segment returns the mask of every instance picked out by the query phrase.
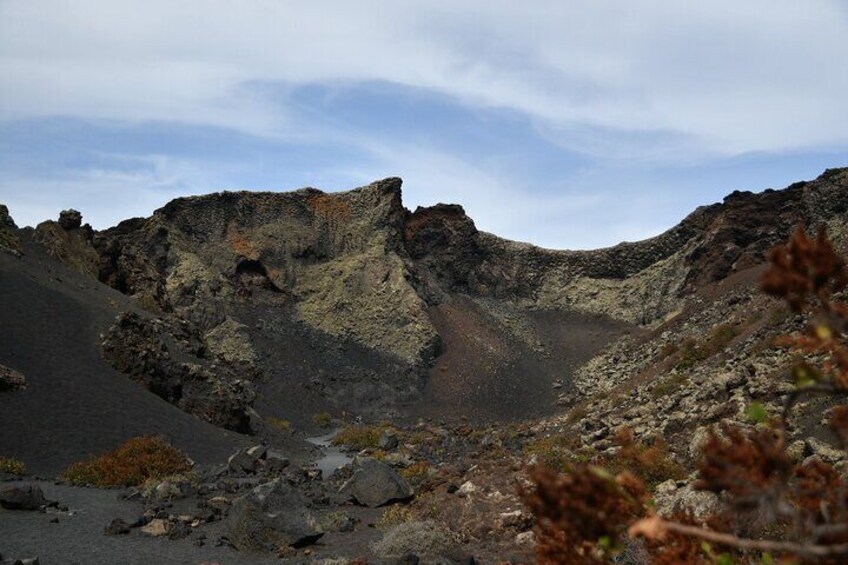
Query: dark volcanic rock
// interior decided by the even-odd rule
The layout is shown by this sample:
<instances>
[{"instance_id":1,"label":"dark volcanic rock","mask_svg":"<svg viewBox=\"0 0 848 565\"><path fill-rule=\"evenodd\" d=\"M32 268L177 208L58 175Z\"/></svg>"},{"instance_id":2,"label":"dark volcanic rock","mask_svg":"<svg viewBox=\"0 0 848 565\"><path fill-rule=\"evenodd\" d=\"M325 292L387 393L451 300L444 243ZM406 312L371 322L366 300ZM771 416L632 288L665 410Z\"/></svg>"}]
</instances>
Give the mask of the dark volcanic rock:
<instances>
[{"instance_id":1,"label":"dark volcanic rock","mask_svg":"<svg viewBox=\"0 0 848 565\"><path fill-rule=\"evenodd\" d=\"M26 484L14 486L7 486L0 489L0 506L6 509L13 510L37 510L48 503L40 487L36 485Z\"/></svg>"},{"instance_id":2,"label":"dark volcanic rock","mask_svg":"<svg viewBox=\"0 0 848 565\"><path fill-rule=\"evenodd\" d=\"M17 226L9 214L8 208L4 205L0 203L0 251L6 251L18 256L22 251L21 241L17 234Z\"/></svg>"},{"instance_id":3,"label":"dark volcanic rock","mask_svg":"<svg viewBox=\"0 0 848 565\"><path fill-rule=\"evenodd\" d=\"M59 226L66 230L79 229L82 224L82 215L79 211L72 209L60 211L58 222Z\"/></svg>"},{"instance_id":4,"label":"dark volcanic rock","mask_svg":"<svg viewBox=\"0 0 848 565\"><path fill-rule=\"evenodd\" d=\"M353 474L341 490L348 493L358 503L365 506L374 507L381 506L393 502L408 500L414 496L414 491L407 481L393 470L389 465L370 458L359 458L355 461Z\"/></svg>"},{"instance_id":5,"label":"dark volcanic rock","mask_svg":"<svg viewBox=\"0 0 848 565\"><path fill-rule=\"evenodd\" d=\"M240 432L248 432L250 419L248 409L255 396L250 382L230 376L219 376L199 363L181 363L176 361L179 351L172 353L166 341L168 333L166 324L162 321L145 318L138 314L130 312L120 315L101 341L101 350L104 358L115 368L160 397L190 413L214 424Z\"/></svg>"},{"instance_id":6,"label":"dark volcanic rock","mask_svg":"<svg viewBox=\"0 0 848 565\"><path fill-rule=\"evenodd\" d=\"M0 392L23 390L27 388L27 382L24 375L14 370L3 365L0 365Z\"/></svg>"},{"instance_id":7,"label":"dark volcanic rock","mask_svg":"<svg viewBox=\"0 0 848 565\"><path fill-rule=\"evenodd\" d=\"M309 509L305 498L282 478L255 487L249 494L235 500L227 518L229 539L235 547L241 550L274 550L287 546L299 547L313 543L324 534L318 522Z\"/></svg>"}]
</instances>

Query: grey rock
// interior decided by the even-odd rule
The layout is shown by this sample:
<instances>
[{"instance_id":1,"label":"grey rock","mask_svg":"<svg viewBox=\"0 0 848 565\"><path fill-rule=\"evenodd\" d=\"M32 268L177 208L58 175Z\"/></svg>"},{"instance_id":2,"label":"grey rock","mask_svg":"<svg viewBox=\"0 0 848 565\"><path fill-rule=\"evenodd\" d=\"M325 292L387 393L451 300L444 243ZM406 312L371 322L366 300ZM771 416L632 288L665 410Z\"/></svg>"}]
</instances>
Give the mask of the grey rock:
<instances>
[{"instance_id":1,"label":"grey rock","mask_svg":"<svg viewBox=\"0 0 848 565\"><path fill-rule=\"evenodd\" d=\"M0 492L0 506L6 509L13 510L37 510L48 503L41 489L38 485L26 484L21 485L4 487Z\"/></svg>"},{"instance_id":2,"label":"grey rock","mask_svg":"<svg viewBox=\"0 0 848 565\"><path fill-rule=\"evenodd\" d=\"M79 211L72 209L60 211L58 222L61 227L66 230L76 229L82 226L82 215Z\"/></svg>"},{"instance_id":3,"label":"grey rock","mask_svg":"<svg viewBox=\"0 0 848 565\"><path fill-rule=\"evenodd\" d=\"M385 429L381 434L379 441L379 448L385 451L390 451L395 449L398 447L399 441L397 435Z\"/></svg>"},{"instance_id":4,"label":"grey rock","mask_svg":"<svg viewBox=\"0 0 848 565\"><path fill-rule=\"evenodd\" d=\"M256 487L248 494L235 500L228 516L228 538L238 550L255 550L274 549L285 546L300 547L314 543L324 534L318 522L307 506L306 499L288 483L280 478Z\"/></svg>"},{"instance_id":5,"label":"grey rock","mask_svg":"<svg viewBox=\"0 0 848 565\"><path fill-rule=\"evenodd\" d=\"M354 463L354 470L352 476L343 486L341 490L347 493L359 504L371 507L381 506L393 502L409 500L414 496L414 491L407 481L399 475L389 466L379 461L369 458L357 458Z\"/></svg>"}]
</instances>

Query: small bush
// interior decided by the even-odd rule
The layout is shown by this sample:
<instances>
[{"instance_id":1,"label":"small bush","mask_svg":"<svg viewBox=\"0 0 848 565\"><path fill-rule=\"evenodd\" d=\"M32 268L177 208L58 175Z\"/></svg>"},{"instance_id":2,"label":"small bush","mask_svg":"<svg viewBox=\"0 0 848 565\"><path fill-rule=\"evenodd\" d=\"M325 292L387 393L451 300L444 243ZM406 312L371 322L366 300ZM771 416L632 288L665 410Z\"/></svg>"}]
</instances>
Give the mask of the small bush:
<instances>
[{"instance_id":1,"label":"small bush","mask_svg":"<svg viewBox=\"0 0 848 565\"><path fill-rule=\"evenodd\" d=\"M112 452L84 461L73 464L64 471L61 477L74 485L89 485L101 487L118 486L138 486L150 479L161 479L190 471L191 463L185 455L162 438L153 436L144 436L130 439Z\"/></svg>"},{"instance_id":2,"label":"small bush","mask_svg":"<svg viewBox=\"0 0 848 565\"><path fill-rule=\"evenodd\" d=\"M267 417L265 420L268 425L280 431L285 432L289 432L291 429L291 423L287 420L281 418L271 417Z\"/></svg>"},{"instance_id":3,"label":"small bush","mask_svg":"<svg viewBox=\"0 0 848 565\"><path fill-rule=\"evenodd\" d=\"M578 462L587 462L591 457L590 450L579 445L575 438L563 434L559 434L537 439L527 443L523 449L526 454L535 456L538 464L556 470L564 470L571 464Z\"/></svg>"},{"instance_id":4,"label":"small bush","mask_svg":"<svg viewBox=\"0 0 848 565\"><path fill-rule=\"evenodd\" d=\"M393 428L387 424L378 424L376 425L360 425L348 426L344 428L335 435L332 441L333 445L341 445L349 447L353 449L360 450L368 448L373 449L379 448L380 437L383 431L393 431Z\"/></svg>"},{"instance_id":5,"label":"small bush","mask_svg":"<svg viewBox=\"0 0 848 565\"><path fill-rule=\"evenodd\" d=\"M396 504L385 509L376 523L377 528L384 531L388 530L399 524L408 522L412 520L412 511L410 507L400 504Z\"/></svg>"},{"instance_id":6,"label":"small bush","mask_svg":"<svg viewBox=\"0 0 848 565\"><path fill-rule=\"evenodd\" d=\"M418 461L408 467L400 470L399 474L408 481L417 485L429 477L430 473L430 467L428 463L422 460L423 461Z\"/></svg>"},{"instance_id":7,"label":"small bush","mask_svg":"<svg viewBox=\"0 0 848 565\"><path fill-rule=\"evenodd\" d=\"M635 440L631 430L624 428L617 433L616 442L620 445L620 449L614 456L608 457L600 463L614 473L629 472L643 480L648 487L652 488L669 479L684 479L688 473L684 467L673 460L666 444L660 440L647 444Z\"/></svg>"},{"instance_id":8,"label":"small bush","mask_svg":"<svg viewBox=\"0 0 848 565\"><path fill-rule=\"evenodd\" d=\"M573 407L568 414L566 419L568 423L575 423L581 420L587 416L589 412L587 407L581 405Z\"/></svg>"},{"instance_id":9,"label":"small bush","mask_svg":"<svg viewBox=\"0 0 848 565\"><path fill-rule=\"evenodd\" d=\"M676 367L679 370L686 370L690 369L700 362L703 361L722 350L738 335L739 331L734 324L726 323L715 327L710 333L706 340L701 343L690 337L684 339L680 347L680 358Z\"/></svg>"},{"instance_id":10,"label":"small bush","mask_svg":"<svg viewBox=\"0 0 848 565\"><path fill-rule=\"evenodd\" d=\"M689 377L681 374L676 374L657 384L651 389L650 393L653 399L657 399L662 398L677 391L688 381Z\"/></svg>"},{"instance_id":11,"label":"small bush","mask_svg":"<svg viewBox=\"0 0 848 565\"><path fill-rule=\"evenodd\" d=\"M332 424L332 416L327 412L322 412L314 415L313 418L313 422L320 427L325 428L329 428Z\"/></svg>"},{"instance_id":12,"label":"small bush","mask_svg":"<svg viewBox=\"0 0 848 565\"><path fill-rule=\"evenodd\" d=\"M6 457L0 457L0 473L7 473L21 476L26 473L26 467L24 463L18 459Z\"/></svg>"}]
</instances>

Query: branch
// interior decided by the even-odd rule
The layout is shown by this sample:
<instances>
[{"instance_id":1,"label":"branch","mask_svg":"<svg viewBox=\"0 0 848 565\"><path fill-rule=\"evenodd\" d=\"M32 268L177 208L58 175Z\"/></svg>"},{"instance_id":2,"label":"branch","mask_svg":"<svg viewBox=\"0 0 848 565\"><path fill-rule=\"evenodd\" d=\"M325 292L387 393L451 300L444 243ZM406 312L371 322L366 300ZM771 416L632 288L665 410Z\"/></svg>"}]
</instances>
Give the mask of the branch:
<instances>
[{"instance_id":1,"label":"branch","mask_svg":"<svg viewBox=\"0 0 848 565\"><path fill-rule=\"evenodd\" d=\"M668 521L656 516L652 516L638 521L629 528L628 532L631 537L643 536L649 539L663 540L669 531L742 550L753 550L766 552L787 553L802 557L817 558L848 555L848 543L829 545L806 544L786 541L746 539L729 534L704 529L700 527L681 524L676 522Z\"/></svg>"}]
</instances>

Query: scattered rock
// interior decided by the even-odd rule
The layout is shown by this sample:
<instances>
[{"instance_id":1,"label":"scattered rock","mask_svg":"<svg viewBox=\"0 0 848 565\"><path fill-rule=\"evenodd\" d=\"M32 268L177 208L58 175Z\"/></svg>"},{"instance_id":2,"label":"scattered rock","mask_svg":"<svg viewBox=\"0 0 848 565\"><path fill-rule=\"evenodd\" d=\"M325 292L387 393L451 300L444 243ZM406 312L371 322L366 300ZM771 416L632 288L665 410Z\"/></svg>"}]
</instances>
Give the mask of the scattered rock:
<instances>
[{"instance_id":1,"label":"scattered rock","mask_svg":"<svg viewBox=\"0 0 848 565\"><path fill-rule=\"evenodd\" d=\"M169 532L171 525L167 520L159 518L153 519L146 525L141 528L141 532L150 536L159 537L167 535Z\"/></svg>"},{"instance_id":2,"label":"scattered rock","mask_svg":"<svg viewBox=\"0 0 848 565\"><path fill-rule=\"evenodd\" d=\"M131 529L131 525L120 518L116 518L109 523L104 529L104 534L109 536L130 534Z\"/></svg>"},{"instance_id":3,"label":"scattered rock","mask_svg":"<svg viewBox=\"0 0 848 565\"><path fill-rule=\"evenodd\" d=\"M358 504L371 507L381 506L393 502L409 500L414 496L414 491L407 481L393 470L390 466L371 458L357 458L354 462L354 468L352 476L342 487L340 491L349 493Z\"/></svg>"},{"instance_id":4,"label":"scattered rock","mask_svg":"<svg viewBox=\"0 0 848 565\"><path fill-rule=\"evenodd\" d=\"M695 490L691 484L685 484L681 486L676 480L668 480L657 486L654 497L657 513L661 516L668 518L676 515L685 514L691 515L694 520L702 522L721 511L721 504L717 495L711 492Z\"/></svg>"},{"instance_id":5,"label":"scattered rock","mask_svg":"<svg viewBox=\"0 0 848 565\"><path fill-rule=\"evenodd\" d=\"M6 509L13 510L38 510L48 503L39 485L25 484L23 485L3 487L0 491L0 506Z\"/></svg>"},{"instance_id":6,"label":"scattered rock","mask_svg":"<svg viewBox=\"0 0 848 565\"><path fill-rule=\"evenodd\" d=\"M381 434L379 440L379 448L385 451L391 451L397 448L399 444L399 441L397 435L388 430L384 430Z\"/></svg>"},{"instance_id":7,"label":"scattered rock","mask_svg":"<svg viewBox=\"0 0 848 565\"><path fill-rule=\"evenodd\" d=\"M477 487L472 481L467 481L461 485L456 492L460 495L466 495L477 491Z\"/></svg>"}]
</instances>

